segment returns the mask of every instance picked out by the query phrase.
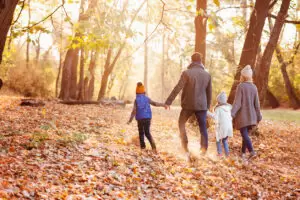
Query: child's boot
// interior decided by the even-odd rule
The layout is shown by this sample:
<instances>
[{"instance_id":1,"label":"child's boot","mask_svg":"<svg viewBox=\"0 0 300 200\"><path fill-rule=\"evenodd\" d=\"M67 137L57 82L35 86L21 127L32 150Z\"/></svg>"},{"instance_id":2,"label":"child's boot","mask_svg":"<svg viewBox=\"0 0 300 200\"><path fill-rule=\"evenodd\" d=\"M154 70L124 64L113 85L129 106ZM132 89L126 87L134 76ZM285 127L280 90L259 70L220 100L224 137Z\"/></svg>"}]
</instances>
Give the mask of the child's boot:
<instances>
[{"instance_id":1,"label":"child's boot","mask_svg":"<svg viewBox=\"0 0 300 200\"><path fill-rule=\"evenodd\" d=\"M247 159L249 160L255 158L257 155L258 154L254 151L253 150L250 154L249 158Z\"/></svg>"},{"instance_id":2,"label":"child's boot","mask_svg":"<svg viewBox=\"0 0 300 200\"><path fill-rule=\"evenodd\" d=\"M242 153L241 157L242 159L242 161L247 161L246 153Z\"/></svg>"}]
</instances>

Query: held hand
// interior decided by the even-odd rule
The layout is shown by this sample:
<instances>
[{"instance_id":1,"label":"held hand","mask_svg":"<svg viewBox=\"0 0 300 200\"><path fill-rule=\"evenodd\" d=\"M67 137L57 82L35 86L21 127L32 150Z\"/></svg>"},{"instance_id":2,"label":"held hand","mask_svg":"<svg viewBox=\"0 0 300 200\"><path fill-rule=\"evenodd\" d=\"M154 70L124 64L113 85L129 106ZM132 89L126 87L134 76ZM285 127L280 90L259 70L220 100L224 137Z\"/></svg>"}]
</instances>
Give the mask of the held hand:
<instances>
[{"instance_id":1,"label":"held hand","mask_svg":"<svg viewBox=\"0 0 300 200\"><path fill-rule=\"evenodd\" d=\"M164 106L165 110L170 110L170 106L166 104Z\"/></svg>"}]
</instances>

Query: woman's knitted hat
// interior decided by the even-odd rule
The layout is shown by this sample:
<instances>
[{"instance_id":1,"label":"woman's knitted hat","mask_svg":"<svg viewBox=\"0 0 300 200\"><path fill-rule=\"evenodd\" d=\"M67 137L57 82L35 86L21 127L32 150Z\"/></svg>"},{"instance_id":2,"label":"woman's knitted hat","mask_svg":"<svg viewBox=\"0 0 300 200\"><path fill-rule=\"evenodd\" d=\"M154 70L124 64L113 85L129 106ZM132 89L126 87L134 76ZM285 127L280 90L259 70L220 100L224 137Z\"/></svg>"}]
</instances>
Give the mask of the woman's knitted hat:
<instances>
[{"instance_id":1,"label":"woman's knitted hat","mask_svg":"<svg viewBox=\"0 0 300 200\"><path fill-rule=\"evenodd\" d=\"M252 69L250 65L248 65L244 67L241 71L241 75L245 77L252 78L253 74L253 73Z\"/></svg>"},{"instance_id":2,"label":"woman's knitted hat","mask_svg":"<svg viewBox=\"0 0 300 200\"><path fill-rule=\"evenodd\" d=\"M140 82L138 82L137 85L136 90L136 94L144 94L145 93L145 89L144 85Z\"/></svg>"},{"instance_id":3,"label":"woman's knitted hat","mask_svg":"<svg viewBox=\"0 0 300 200\"><path fill-rule=\"evenodd\" d=\"M221 92L217 97L217 99L218 103L222 104L226 104L227 102L227 96L225 92Z\"/></svg>"}]
</instances>

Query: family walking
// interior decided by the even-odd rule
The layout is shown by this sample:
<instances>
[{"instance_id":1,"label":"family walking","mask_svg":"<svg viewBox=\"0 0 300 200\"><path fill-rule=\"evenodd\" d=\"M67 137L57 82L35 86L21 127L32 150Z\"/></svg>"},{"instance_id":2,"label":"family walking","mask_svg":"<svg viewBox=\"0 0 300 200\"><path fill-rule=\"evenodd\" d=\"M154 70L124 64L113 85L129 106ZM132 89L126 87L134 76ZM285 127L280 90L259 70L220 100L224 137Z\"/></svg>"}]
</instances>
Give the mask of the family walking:
<instances>
[{"instance_id":1,"label":"family walking","mask_svg":"<svg viewBox=\"0 0 300 200\"><path fill-rule=\"evenodd\" d=\"M205 155L208 148L208 134L206 124L207 117L211 117L215 121L216 127L216 143L218 156L222 156L222 143L224 148L225 156L229 156L229 152L228 137L233 137L233 130L232 119L234 119L235 127L240 131L242 138L242 144L241 155L243 159L250 159L256 156L252 143L248 133L252 126L258 124L262 118L257 89L252 80L253 73L251 67L248 65L241 70L241 76L240 83L237 88L234 102L232 106L227 103L227 97L225 92L221 92L217 97L217 103L212 112L209 111L212 99L212 82L210 74L206 71L201 59L201 53L194 53L191 57L191 63L186 70L182 73L179 81L170 94L165 103L158 103L153 101L147 96L142 82L137 83L136 92L136 97L131 115L128 123L132 122L134 116L137 121L139 133L140 145L141 149L146 148L144 139L145 135L149 141L153 150L156 152L156 146L153 137L151 136L150 129L152 114L150 105L164 107L168 109L180 91L182 90L181 101L181 110L178 121L181 143L189 161L191 160L188 145L188 139L185 127L186 123L191 116L195 115L199 126L201 138L201 155ZM249 158L245 157L247 148L250 154Z\"/></svg>"}]
</instances>

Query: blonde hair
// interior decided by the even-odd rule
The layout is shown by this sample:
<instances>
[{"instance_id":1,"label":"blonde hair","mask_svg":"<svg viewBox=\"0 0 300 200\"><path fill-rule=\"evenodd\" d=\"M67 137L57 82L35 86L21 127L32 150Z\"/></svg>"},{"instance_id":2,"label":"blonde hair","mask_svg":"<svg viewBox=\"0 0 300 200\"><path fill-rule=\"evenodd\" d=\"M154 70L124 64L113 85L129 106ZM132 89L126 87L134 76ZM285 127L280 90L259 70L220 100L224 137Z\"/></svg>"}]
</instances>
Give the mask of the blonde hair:
<instances>
[{"instance_id":1,"label":"blonde hair","mask_svg":"<svg viewBox=\"0 0 300 200\"><path fill-rule=\"evenodd\" d=\"M240 78L240 82L253 82L253 78L251 77L249 77L241 75Z\"/></svg>"}]
</instances>

